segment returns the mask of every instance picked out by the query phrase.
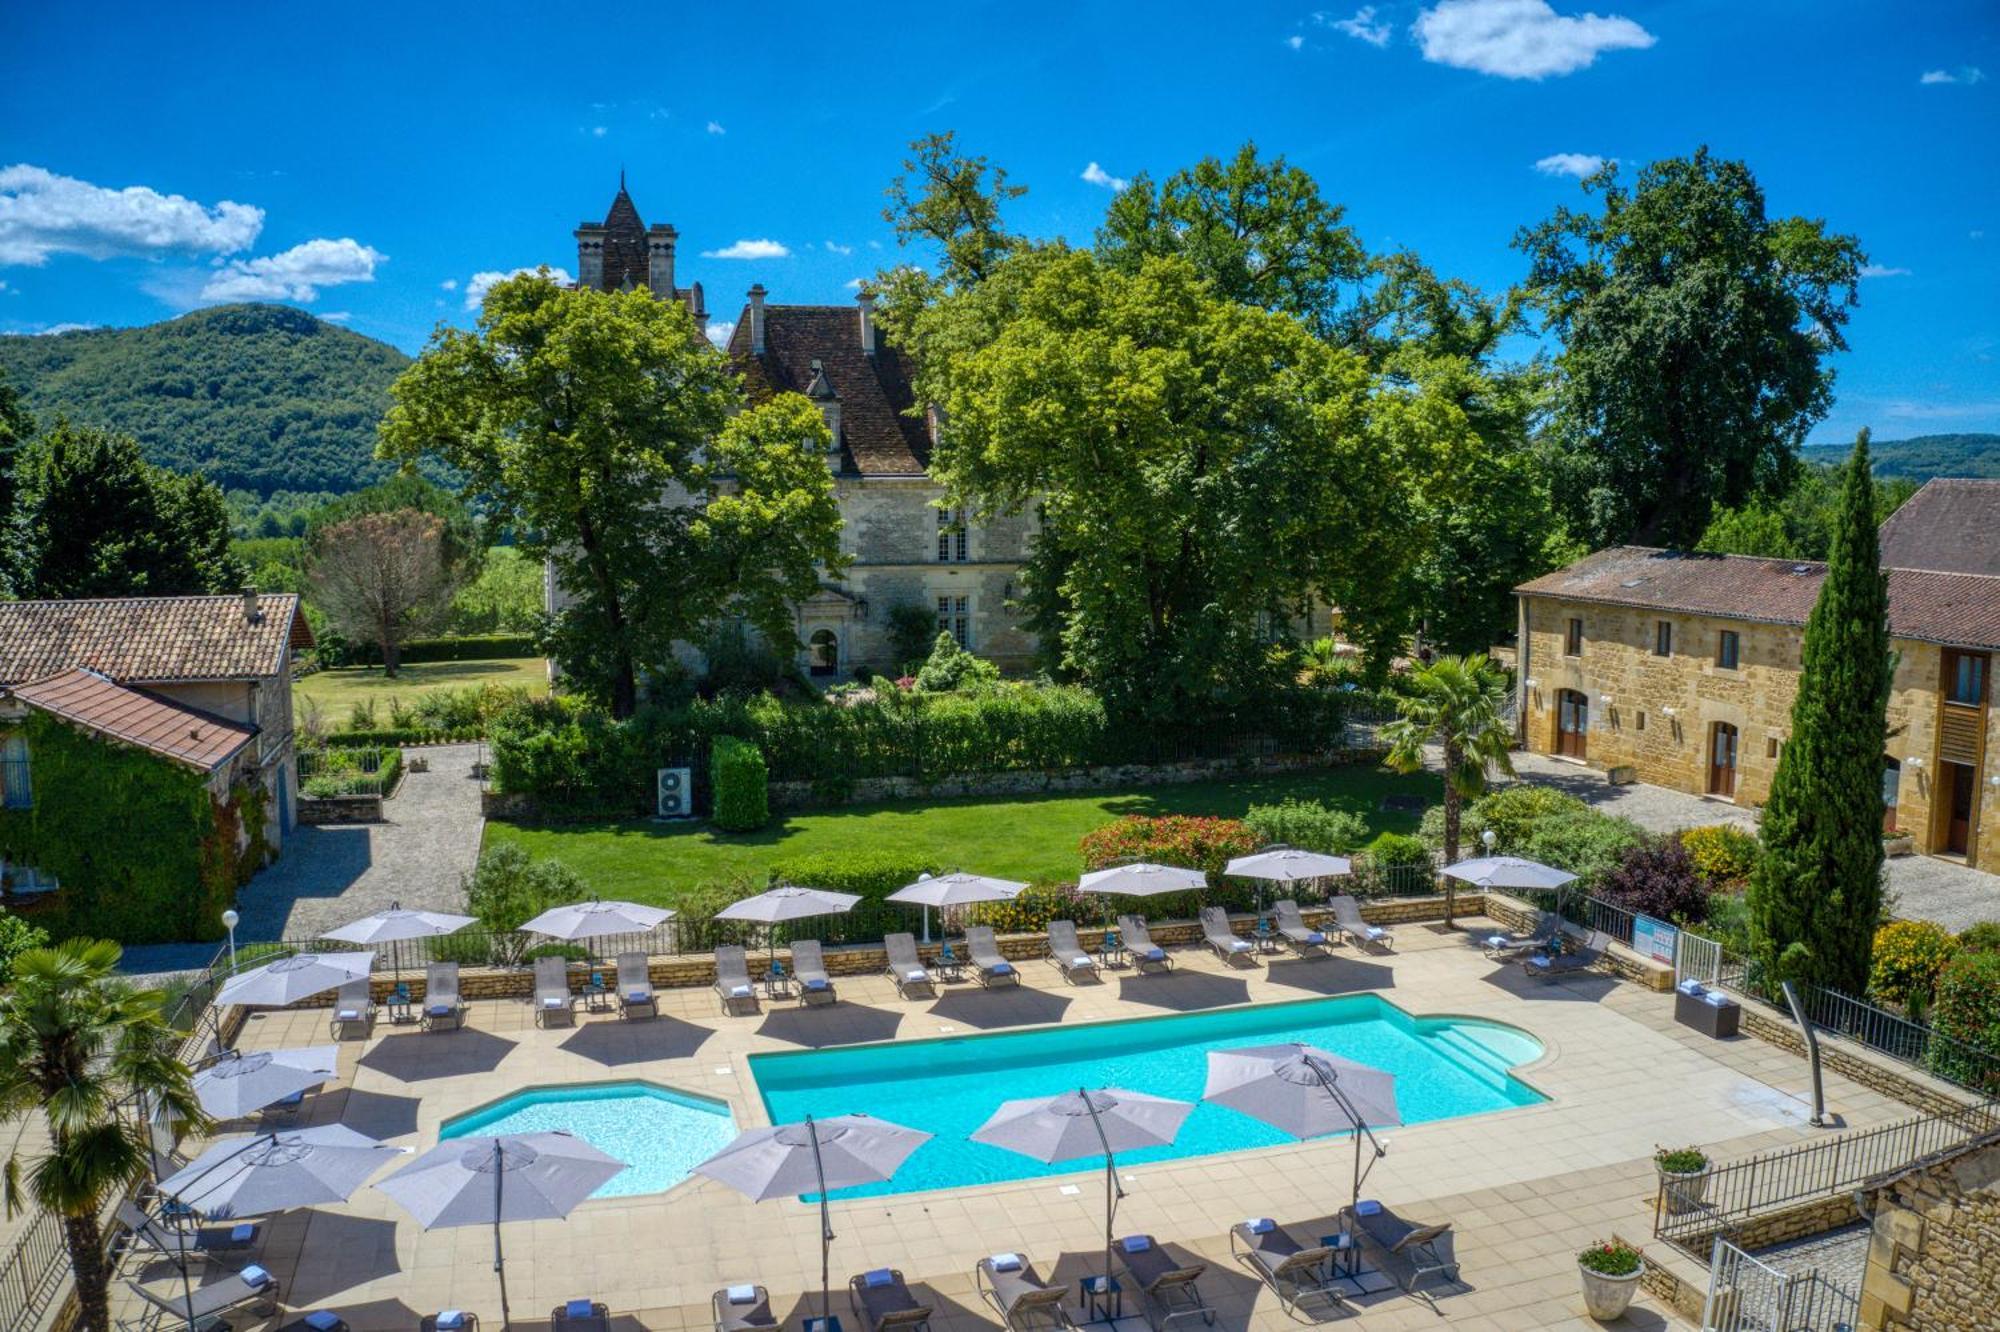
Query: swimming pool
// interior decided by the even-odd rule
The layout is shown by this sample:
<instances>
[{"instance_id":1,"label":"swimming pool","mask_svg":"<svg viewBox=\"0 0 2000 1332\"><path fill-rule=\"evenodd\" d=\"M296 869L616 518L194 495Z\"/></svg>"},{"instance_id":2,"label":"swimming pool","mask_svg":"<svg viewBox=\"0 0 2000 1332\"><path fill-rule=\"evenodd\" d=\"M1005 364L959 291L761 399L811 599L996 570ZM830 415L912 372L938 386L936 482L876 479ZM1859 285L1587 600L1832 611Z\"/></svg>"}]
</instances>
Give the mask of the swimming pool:
<instances>
[{"instance_id":1,"label":"swimming pool","mask_svg":"<svg viewBox=\"0 0 2000 1332\"><path fill-rule=\"evenodd\" d=\"M634 1080L527 1089L445 1122L440 1129L441 1140L473 1135L567 1130L628 1166L592 1194L595 1198L663 1192L684 1180L696 1164L723 1148L737 1135L727 1104Z\"/></svg>"},{"instance_id":2,"label":"swimming pool","mask_svg":"<svg viewBox=\"0 0 2000 1332\"><path fill-rule=\"evenodd\" d=\"M1235 1111L1201 1102L1208 1051L1298 1041L1395 1074L1401 1118L1412 1124L1534 1104L1547 1099L1512 1076L1509 1069L1541 1056L1541 1042L1517 1028L1470 1018L1415 1018L1377 995L1364 994L1183 1015L817 1051L752 1055L748 1063L773 1123L860 1112L934 1133L888 1184L835 1192L837 1198L908 1192L1102 1169L1102 1157L1049 1165L968 1139L1004 1100L1110 1085L1198 1103L1172 1146L1120 1154L1120 1164L1182 1158L1294 1142L1289 1136Z\"/></svg>"}]
</instances>

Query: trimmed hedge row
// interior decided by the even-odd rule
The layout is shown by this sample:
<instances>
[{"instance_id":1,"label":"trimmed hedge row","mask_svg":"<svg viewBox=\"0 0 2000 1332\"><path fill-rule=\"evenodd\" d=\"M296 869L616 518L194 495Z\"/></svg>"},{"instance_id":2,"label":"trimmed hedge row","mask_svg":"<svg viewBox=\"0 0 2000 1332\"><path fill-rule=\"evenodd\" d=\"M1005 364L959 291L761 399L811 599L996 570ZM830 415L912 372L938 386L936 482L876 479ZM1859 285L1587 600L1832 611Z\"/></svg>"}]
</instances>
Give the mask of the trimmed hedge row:
<instances>
[{"instance_id":1,"label":"trimmed hedge row","mask_svg":"<svg viewBox=\"0 0 2000 1332\"><path fill-rule=\"evenodd\" d=\"M471 661L540 656L541 652L536 636L528 634L493 634L413 639L402 645L398 658L402 664ZM347 641L338 664L351 666L380 664L381 655L377 644L356 641Z\"/></svg>"},{"instance_id":2,"label":"trimmed hedge row","mask_svg":"<svg viewBox=\"0 0 2000 1332\"><path fill-rule=\"evenodd\" d=\"M472 742L481 738L481 727L440 729L428 728L383 728L370 730L329 732L319 738L327 748L366 748L380 746L407 746L442 743Z\"/></svg>"},{"instance_id":3,"label":"trimmed hedge row","mask_svg":"<svg viewBox=\"0 0 2000 1332\"><path fill-rule=\"evenodd\" d=\"M716 827L728 832L751 832L763 827L769 818L767 769L763 756L755 744L735 736L723 735L715 738L712 751L713 821Z\"/></svg>"}]
</instances>

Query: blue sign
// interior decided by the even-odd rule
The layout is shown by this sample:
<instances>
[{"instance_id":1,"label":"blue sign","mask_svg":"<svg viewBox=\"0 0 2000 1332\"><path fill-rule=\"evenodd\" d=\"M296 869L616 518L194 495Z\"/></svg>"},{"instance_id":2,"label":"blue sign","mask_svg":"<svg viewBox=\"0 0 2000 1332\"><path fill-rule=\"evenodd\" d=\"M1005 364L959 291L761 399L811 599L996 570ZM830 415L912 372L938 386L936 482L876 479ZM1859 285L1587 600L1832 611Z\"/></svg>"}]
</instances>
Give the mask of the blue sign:
<instances>
[{"instance_id":1,"label":"blue sign","mask_svg":"<svg viewBox=\"0 0 2000 1332\"><path fill-rule=\"evenodd\" d=\"M1675 926L1644 915L1634 915L1633 947L1636 952L1657 961L1671 965L1675 962L1678 930Z\"/></svg>"}]
</instances>

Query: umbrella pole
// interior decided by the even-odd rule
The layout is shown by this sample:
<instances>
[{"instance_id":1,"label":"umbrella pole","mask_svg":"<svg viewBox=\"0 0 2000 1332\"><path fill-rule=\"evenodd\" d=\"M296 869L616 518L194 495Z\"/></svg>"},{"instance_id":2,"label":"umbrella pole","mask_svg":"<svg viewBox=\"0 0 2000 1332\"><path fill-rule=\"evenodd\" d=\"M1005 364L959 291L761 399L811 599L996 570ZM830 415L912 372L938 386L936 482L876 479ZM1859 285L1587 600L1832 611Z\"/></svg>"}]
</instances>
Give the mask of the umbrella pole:
<instances>
[{"instance_id":1,"label":"umbrella pole","mask_svg":"<svg viewBox=\"0 0 2000 1332\"><path fill-rule=\"evenodd\" d=\"M1104 1264L1102 1279L1105 1284L1100 1290L1108 1289L1108 1284L1111 1279L1111 1269L1116 1199L1123 1196L1116 1183L1115 1160L1096 1108L1087 1089L1079 1087L1079 1094L1091 1116L1106 1158L1106 1207Z\"/></svg>"},{"instance_id":2,"label":"umbrella pole","mask_svg":"<svg viewBox=\"0 0 2000 1332\"><path fill-rule=\"evenodd\" d=\"M1336 1076L1320 1066L1319 1060L1308 1057L1304 1061L1353 1124L1354 1153L1351 1203L1358 1204L1362 1177L1361 1162L1361 1141L1364 1134L1375 1143L1372 1132L1363 1121L1349 1099L1335 1085ZM1377 1143L1378 1153L1382 1150Z\"/></svg>"},{"instance_id":3,"label":"umbrella pole","mask_svg":"<svg viewBox=\"0 0 2000 1332\"><path fill-rule=\"evenodd\" d=\"M834 1237L830 1227L830 1214L821 1153L816 1127L812 1118L809 1114L804 1121L812 1144L818 1190L822 1237L822 1328L829 1326L831 1317L829 1287L830 1243Z\"/></svg>"},{"instance_id":4,"label":"umbrella pole","mask_svg":"<svg viewBox=\"0 0 2000 1332\"><path fill-rule=\"evenodd\" d=\"M494 1247L494 1269L497 1274L502 1311L502 1332L510 1326L510 1312L506 1286L500 1222L503 1212L504 1155L501 1141L496 1137L494 1142L495 1188L494 1192L495 1206L493 1229Z\"/></svg>"}]
</instances>

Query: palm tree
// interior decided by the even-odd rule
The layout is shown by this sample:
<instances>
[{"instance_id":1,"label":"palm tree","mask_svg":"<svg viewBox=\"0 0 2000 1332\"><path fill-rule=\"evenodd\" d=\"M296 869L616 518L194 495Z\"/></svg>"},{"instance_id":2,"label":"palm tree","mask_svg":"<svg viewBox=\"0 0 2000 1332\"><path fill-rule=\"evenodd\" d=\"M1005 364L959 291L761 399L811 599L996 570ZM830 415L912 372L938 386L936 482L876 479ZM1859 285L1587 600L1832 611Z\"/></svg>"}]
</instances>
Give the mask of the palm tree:
<instances>
[{"instance_id":1,"label":"palm tree","mask_svg":"<svg viewBox=\"0 0 2000 1332\"><path fill-rule=\"evenodd\" d=\"M146 1175L151 1154L145 1114L134 1105L160 1106L198 1132L209 1127L162 1015L162 993L136 989L115 975L122 949L112 941L73 939L20 954L14 961L12 990L0 997L0 1116L20 1118L40 1108L50 1140L44 1153L24 1163L18 1140L4 1167L4 1197L10 1216L29 1200L60 1218L75 1281L84 1332L111 1332L101 1216L110 1197Z\"/></svg>"},{"instance_id":2,"label":"palm tree","mask_svg":"<svg viewBox=\"0 0 2000 1332\"><path fill-rule=\"evenodd\" d=\"M1481 794L1494 770L1513 775L1509 754L1513 731L1505 715L1509 687L1505 676L1484 654L1442 657L1411 671L1397 700L1398 719L1383 729L1390 746L1387 763L1403 773L1422 770L1428 744L1442 748L1444 785L1444 854L1446 865L1458 861L1462 803ZM1446 876L1446 926L1453 924L1453 881Z\"/></svg>"}]
</instances>

